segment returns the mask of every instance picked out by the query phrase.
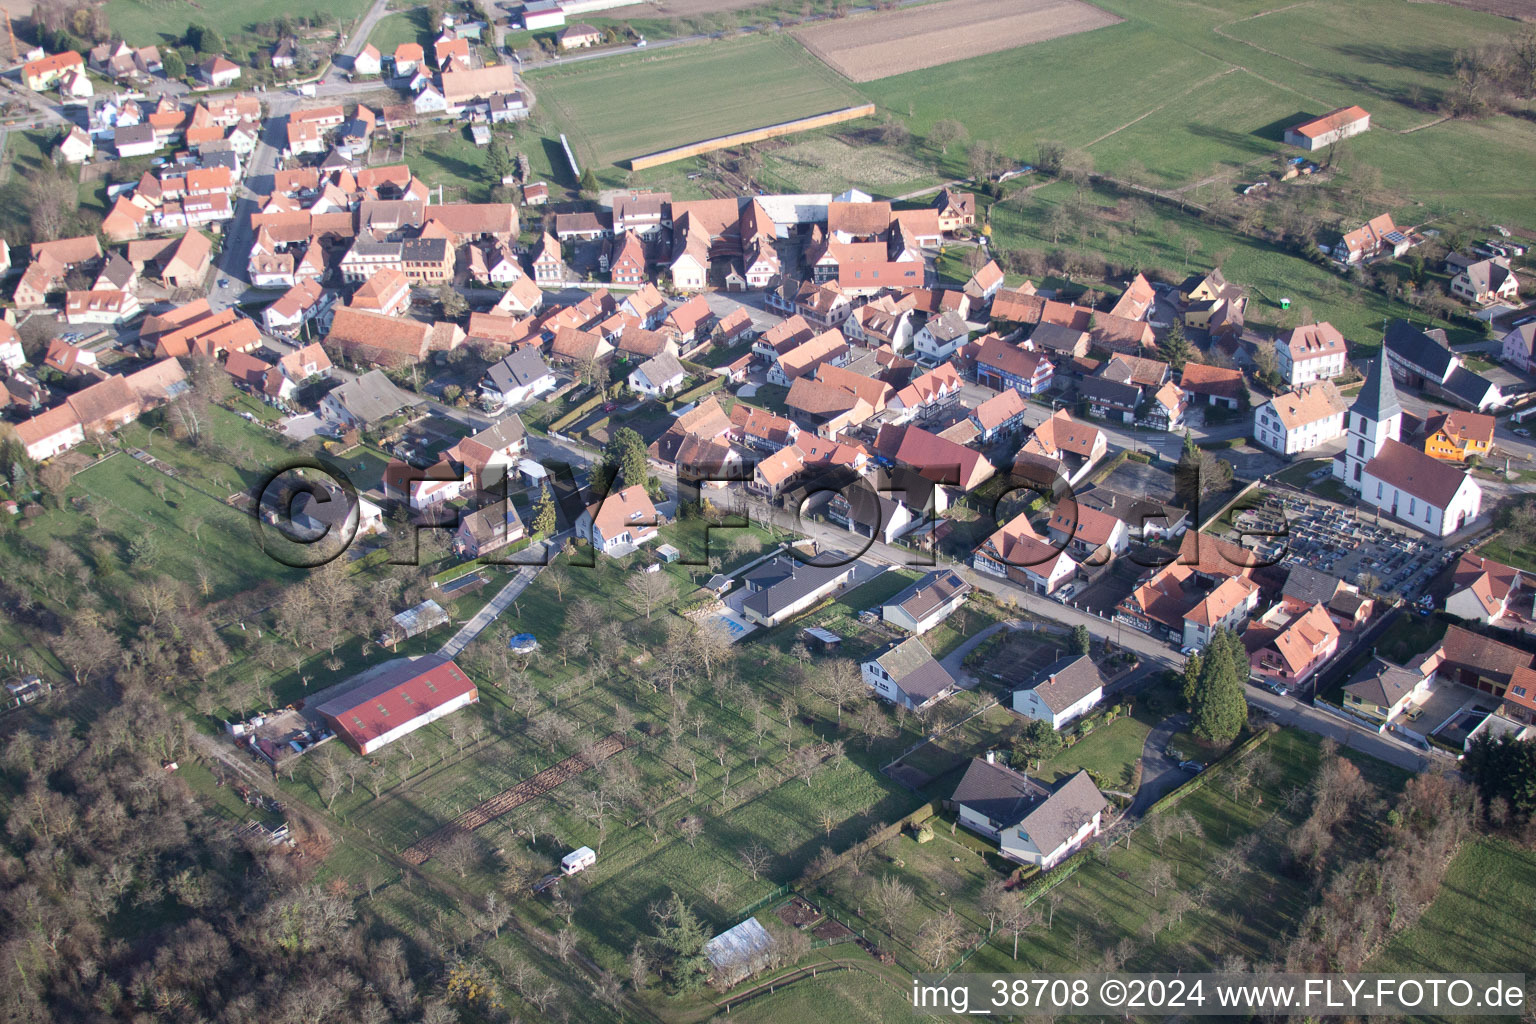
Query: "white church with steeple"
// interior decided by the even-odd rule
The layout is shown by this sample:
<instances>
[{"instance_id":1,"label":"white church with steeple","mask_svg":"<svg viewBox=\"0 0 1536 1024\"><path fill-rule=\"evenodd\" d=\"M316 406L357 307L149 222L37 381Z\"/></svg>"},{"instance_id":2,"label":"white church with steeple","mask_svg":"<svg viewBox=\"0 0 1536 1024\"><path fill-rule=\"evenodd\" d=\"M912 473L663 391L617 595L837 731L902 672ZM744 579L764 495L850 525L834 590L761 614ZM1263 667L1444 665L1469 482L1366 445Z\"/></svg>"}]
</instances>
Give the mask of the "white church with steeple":
<instances>
[{"instance_id":1,"label":"white church with steeple","mask_svg":"<svg viewBox=\"0 0 1536 1024\"><path fill-rule=\"evenodd\" d=\"M1376 509L1428 533L1443 537L1459 531L1480 513L1482 491L1474 479L1458 465L1436 459L1401 440L1403 412L1384 357L1373 362L1363 388L1347 413L1347 447L1333 462L1334 476Z\"/></svg>"}]
</instances>

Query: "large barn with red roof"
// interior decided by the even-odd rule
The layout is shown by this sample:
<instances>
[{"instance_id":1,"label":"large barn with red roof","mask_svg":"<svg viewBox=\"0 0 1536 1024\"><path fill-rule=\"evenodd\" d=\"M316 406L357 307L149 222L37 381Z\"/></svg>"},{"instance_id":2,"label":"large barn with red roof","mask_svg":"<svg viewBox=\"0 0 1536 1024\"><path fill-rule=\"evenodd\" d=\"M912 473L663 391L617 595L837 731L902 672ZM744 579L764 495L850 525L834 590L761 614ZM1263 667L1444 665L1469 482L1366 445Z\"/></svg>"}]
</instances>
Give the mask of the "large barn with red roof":
<instances>
[{"instance_id":1,"label":"large barn with red roof","mask_svg":"<svg viewBox=\"0 0 1536 1024\"><path fill-rule=\"evenodd\" d=\"M353 677L352 685L313 708L348 746L364 756L479 699L477 687L451 659L436 654L419 657L394 659L375 666Z\"/></svg>"}]
</instances>

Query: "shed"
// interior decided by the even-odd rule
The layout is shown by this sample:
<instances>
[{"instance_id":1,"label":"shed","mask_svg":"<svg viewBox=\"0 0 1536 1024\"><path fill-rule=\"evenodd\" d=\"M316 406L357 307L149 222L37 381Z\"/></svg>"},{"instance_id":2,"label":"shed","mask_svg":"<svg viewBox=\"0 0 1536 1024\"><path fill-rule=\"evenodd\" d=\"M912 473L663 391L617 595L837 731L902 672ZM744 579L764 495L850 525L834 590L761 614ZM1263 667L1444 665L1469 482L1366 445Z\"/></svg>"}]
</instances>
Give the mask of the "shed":
<instances>
[{"instance_id":1,"label":"shed","mask_svg":"<svg viewBox=\"0 0 1536 1024\"><path fill-rule=\"evenodd\" d=\"M680 557L680 551L675 547L669 544L663 544L656 549L656 553L662 562L669 563L676 562Z\"/></svg>"},{"instance_id":2,"label":"shed","mask_svg":"<svg viewBox=\"0 0 1536 1024\"><path fill-rule=\"evenodd\" d=\"M826 629L819 627L809 627L804 630L805 635L820 643L823 650L830 651L837 649L841 642L841 637Z\"/></svg>"},{"instance_id":3,"label":"shed","mask_svg":"<svg viewBox=\"0 0 1536 1024\"><path fill-rule=\"evenodd\" d=\"M704 952L711 964L717 981L727 986L765 966L767 956L773 945L772 937L755 917L750 917L705 943Z\"/></svg>"},{"instance_id":4,"label":"shed","mask_svg":"<svg viewBox=\"0 0 1536 1024\"><path fill-rule=\"evenodd\" d=\"M525 458L518 461L518 472L528 487L535 487L543 485L548 478L549 474L540 463L535 460Z\"/></svg>"},{"instance_id":5,"label":"shed","mask_svg":"<svg viewBox=\"0 0 1536 1024\"><path fill-rule=\"evenodd\" d=\"M429 599L414 607L406 610L392 617L392 628L385 634L385 642L396 642L416 636L446 623L450 620L444 609L434 600Z\"/></svg>"},{"instance_id":6,"label":"shed","mask_svg":"<svg viewBox=\"0 0 1536 1024\"><path fill-rule=\"evenodd\" d=\"M484 125L477 124L471 126L471 133L474 144L478 147L483 147L488 145L491 140L491 133L489 128Z\"/></svg>"}]
</instances>

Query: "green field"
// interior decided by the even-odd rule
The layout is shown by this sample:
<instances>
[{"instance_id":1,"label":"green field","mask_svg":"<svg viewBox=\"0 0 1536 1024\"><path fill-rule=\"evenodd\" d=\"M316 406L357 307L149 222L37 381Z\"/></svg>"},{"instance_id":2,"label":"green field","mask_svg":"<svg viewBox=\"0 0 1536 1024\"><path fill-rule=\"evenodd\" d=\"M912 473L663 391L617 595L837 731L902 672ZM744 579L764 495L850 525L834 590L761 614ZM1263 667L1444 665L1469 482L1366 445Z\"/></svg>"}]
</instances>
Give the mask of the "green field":
<instances>
[{"instance_id":1,"label":"green field","mask_svg":"<svg viewBox=\"0 0 1536 1024\"><path fill-rule=\"evenodd\" d=\"M588 61L567 67L532 71L528 77L546 114L572 140L578 159L596 165L613 165L648 152L859 103L856 91L787 36L755 36L747 38Z\"/></svg>"},{"instance_id":2,"label":"green field","mask_svg":"<svg viewBox=\"0 0 1536 1024\"><path fill-rule=\"evenodd\" d=\"M311 0L264 0L256 4L235 0L107 0L105 10L114 35L121 36L134 45L161 45L180 41L191 24L205 25L227 39L250 32L258 24L271 22L286 15L295 18L313 16L319 9ZM345 29L369 7L369 0L332 0L324 6L324 11L340 21Z\"/></svg>"},{"instance_id":3,"label":"green field","mask_svg":"<svg viewBox=\"0 0 1536 1024\"><path fill-rule=\"evenodd\" d=\"M1536 941L1527 921L1509 915L1510 907L1530 907L1536 900L1536 853L1507 841L1483 837L1468 842L1453 861L1435 900L1415 924L1397 935L1364 969L1382 973L1479 971L1527 972L1536 961Z\"/></svg>"},{"instance_id":4,"label":"green field","mask_svg":"<svg viewBox=\"0 0 1536 1024\"><path fill-rule=\"evenodd\" d=\"M1536 125L1518 116L1440 123L1432 107L1450 87L1455 51L1511 37L1516 31L1509 20L1445 6L1388 0L1271 5L1259 0L1225 0L1199 5L1163 0L1105 0L1100 5L1127 19L1119 25L858 85L859 90L923 138L940 119L959 119L973 140L987 140L1018 162L1031 162L1041 139L1088 151L1100 173L1122 174L1138 163L1150 182L1171 188L1219 174L1255 174L1275 152L1296 152L1281 144L1285 126L1357 102L1373 114L1373 131L1348 143L1353 159L1377 168L1401 223L1420 222L1425 214L1410 211L1415 198L1437 213L1528 223L1536 219L1536 196L1514 184L1536 156ZM947 168L956 175L967 172L963 148L951 146ZM1028 97L1028 116L1020 116L1018 97Z\"/></svg>"},{"instance_id":5,"label":"green field","mask_svg":"<svg viewBox=\"0 0 1536 1024\"><path fill-rule=\"evenodd\" d=\"M1302 259L1276 245L1218 227L1162 204L1149 208L1133 226L1123 213L1118 195L1105 187L1091 188L1080 195L1069 182L1055 182L1031 191L1018 193L992 206L993 240L1003 249L1061 250L1080 254L1085 264L1096 269L1107 262L1125 269L1159 269L1175 279L1184 272L1206 271L1219 263L1228 279L1242 284L1248 292L1247 322L1279 324L1309 322L1308 316L1332 322L1353 344L1373 347L1379 343L1384 320L1400 317L1424 321L1424 313L1375 292L1361 291L1336 273ZM1087 220L1077 219L1057 238L1049 226L1054 209L1068 206L1076 199L1095 215ZM1193 238L1198 246L1186 266L1184 238ZM1281 311L1279 299L1290 298L1290 310ZM1450 328L1455 341L1466 332Z\"/></svg>"}]
</instances>

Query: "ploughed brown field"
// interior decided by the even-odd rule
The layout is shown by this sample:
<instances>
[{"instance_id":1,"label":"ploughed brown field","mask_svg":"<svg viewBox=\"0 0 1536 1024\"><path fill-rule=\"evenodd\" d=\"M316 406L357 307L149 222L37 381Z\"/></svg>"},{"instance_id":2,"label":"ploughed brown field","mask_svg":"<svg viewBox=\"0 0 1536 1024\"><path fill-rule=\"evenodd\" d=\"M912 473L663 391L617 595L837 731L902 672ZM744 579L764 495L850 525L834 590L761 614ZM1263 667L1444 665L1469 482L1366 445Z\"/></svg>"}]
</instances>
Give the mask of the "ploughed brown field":
<instances>
[{"instance_id":1,"label":"ploughed brown field","mask_svg":"<svg viewBox=\"0 0 1536 1024\"><path fill-rule=\"evenodd\" d=\"M865 82L1111 25L1123 19L1079 0L946 0L942 2L891 12L872 12L820 23L793 33L813 54L852 81Z\"/></svg>"}]
</instances>

